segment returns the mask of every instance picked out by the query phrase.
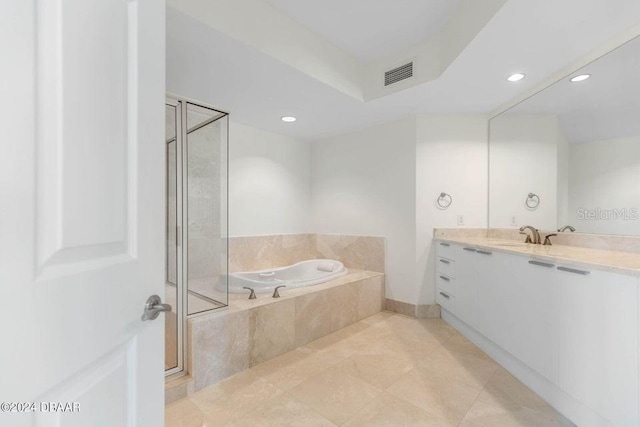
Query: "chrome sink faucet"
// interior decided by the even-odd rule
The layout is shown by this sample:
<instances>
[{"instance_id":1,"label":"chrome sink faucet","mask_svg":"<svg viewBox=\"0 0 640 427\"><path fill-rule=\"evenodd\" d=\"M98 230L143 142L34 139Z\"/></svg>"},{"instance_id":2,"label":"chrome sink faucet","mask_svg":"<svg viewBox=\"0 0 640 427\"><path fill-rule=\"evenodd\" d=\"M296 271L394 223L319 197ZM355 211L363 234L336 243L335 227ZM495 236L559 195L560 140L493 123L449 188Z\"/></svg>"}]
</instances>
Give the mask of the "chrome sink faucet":
<instances>
[{"instance_id":1,"label":"chrome sink faucet","mask_svg":"<svg viewBox=\"0 0 640 427\"><path fill-rule=\"evenodd\" d=\"M519 230L521 234L528 234L524 232L527 229L531 231L531 236L527 235L527 239L525 243L541 244L541 238L538 230L532 226L528 225L524 225L526 226L522 226Z\"/></svg>"},{"instance_id":2,"label":"chrome sink faucet","mask_svg":"<svg viewBox=\"0 0 640 427\"><path fill-rule=\"evenodd\" d=\"M575 227L574 227L570 225L567 225L557 230L560 232L564 232L568 230L571 232L575 232L576 231Z\"/></svg>"}]
</instances>

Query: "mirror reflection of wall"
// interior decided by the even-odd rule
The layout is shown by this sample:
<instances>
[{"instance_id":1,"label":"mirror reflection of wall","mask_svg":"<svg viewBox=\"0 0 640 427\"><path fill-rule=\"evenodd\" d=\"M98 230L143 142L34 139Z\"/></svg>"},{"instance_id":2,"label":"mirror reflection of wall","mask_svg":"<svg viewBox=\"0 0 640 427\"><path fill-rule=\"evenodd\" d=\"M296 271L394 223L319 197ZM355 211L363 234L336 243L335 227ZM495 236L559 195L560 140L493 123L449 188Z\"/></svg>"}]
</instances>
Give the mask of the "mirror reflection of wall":
<instances>
[{"instance_id":1,"label":"mirror reflection of wall","mask_svg":"<svg viewBox=\"0 0 640 427\"><path fill-rule=\"evenodd\" d=\"M640 235L640 110L640 39L635 39L494 118L490 121L490 213L489 226L495 228L511 228L529 224L542 229L552 230L567 225L575 227L577 232L603 234ZM535 210L524 205L529 193L539 194L540 204Z\"/></svg>"}]
</instances>

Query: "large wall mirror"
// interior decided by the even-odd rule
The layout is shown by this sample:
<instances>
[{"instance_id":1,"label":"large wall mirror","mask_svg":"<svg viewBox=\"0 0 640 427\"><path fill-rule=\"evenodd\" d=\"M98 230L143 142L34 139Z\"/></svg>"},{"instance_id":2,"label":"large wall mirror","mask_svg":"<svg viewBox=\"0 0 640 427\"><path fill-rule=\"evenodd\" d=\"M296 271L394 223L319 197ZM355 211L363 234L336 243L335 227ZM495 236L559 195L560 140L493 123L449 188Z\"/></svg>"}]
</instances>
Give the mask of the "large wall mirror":
<instances>
[{"instance_id":1,"label":"large wall mirror","mask_svg":"<svg viewBox=\"0 0 640 427\"><path fill-rule=\"evenodd\" d=\"M640 38L636 38L492 119L490 123L490 166L489 227L494 228L512 228L529 224L541 229L554 230L570 225L577 232L597 234L640 235Z\"/></svg>"}]
</instances>

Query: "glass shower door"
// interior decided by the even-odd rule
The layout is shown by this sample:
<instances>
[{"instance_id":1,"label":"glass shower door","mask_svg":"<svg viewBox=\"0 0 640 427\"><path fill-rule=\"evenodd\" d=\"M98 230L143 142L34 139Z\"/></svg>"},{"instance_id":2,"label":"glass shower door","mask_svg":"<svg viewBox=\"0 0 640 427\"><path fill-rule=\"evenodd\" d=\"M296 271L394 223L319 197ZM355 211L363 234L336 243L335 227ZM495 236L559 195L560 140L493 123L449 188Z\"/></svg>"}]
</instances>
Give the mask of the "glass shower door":
<instances>
[{"instance_id":1,"label":"glass shower door","mask_svg":"<svg viewBox=\"0 0 640 427\"><path fill-rule=\"evenodd\" d=\"M186 103L186 116L187 130L185 159L187 236L187 287L188 291L187 310L188 315L228 306L227 271L227 178L228 118L227 114L191 103Z\"/></svg>"},{"instance_id":2,"label":"glass shower door","mask_svg":"<svg viewBox=\"0 0 640 427\"><path fill-rule=\"evenodd\" d=\"M195 104L183 99L168 99L165 106L166 116L166 274L165 299L174 308L165 318L165 375L181 375L186 368L186 332L187 316L228 306L227 265L228 132L228 114Z\"/></svg>"},{"instance_id":3,"label":"glass shower door","mask_svg":"<svg viewBox=\"0 0 640 427\"><path fill-rule=\"evenodd\" d=\"M181 262L179 254L179 224L180 210L179 195L180 191L179 180L179 149L181 138L180 126L181 118L181 102L168 100L165 106L165 138L166 180L165 184L166 202L166 232L165 301L173 307L171 313L166 313L165 322L165 372L170 373L182 371L182 308L182 302L180 272Z\"/></svg>"}]
</instances>

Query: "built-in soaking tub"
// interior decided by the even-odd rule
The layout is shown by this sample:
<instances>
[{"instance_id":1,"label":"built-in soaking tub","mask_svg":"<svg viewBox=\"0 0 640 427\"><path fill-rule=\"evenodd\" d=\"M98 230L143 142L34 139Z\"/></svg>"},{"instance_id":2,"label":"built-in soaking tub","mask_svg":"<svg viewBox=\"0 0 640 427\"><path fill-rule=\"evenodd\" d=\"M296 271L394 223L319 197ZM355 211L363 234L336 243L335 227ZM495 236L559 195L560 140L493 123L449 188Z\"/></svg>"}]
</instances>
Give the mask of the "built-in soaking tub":
<instances>
[{"instance_id":1,"label":"built-in soaking tub","mask_svg":"<svg viewBox=\"0 0 640 427\"><path fill-rule=\"evenodd\" d=\"M303 261L290 266L272 269L248 272L239 272L229 274L229 293L245 293L248 291L243 287L249 287L254 289L256 293L264 293L273 292L275 287L284 285L289 289L317 285L329 281L347 274L347 270L341 262L334 260L320 259Z\"/></svg>"}]
</instances>

